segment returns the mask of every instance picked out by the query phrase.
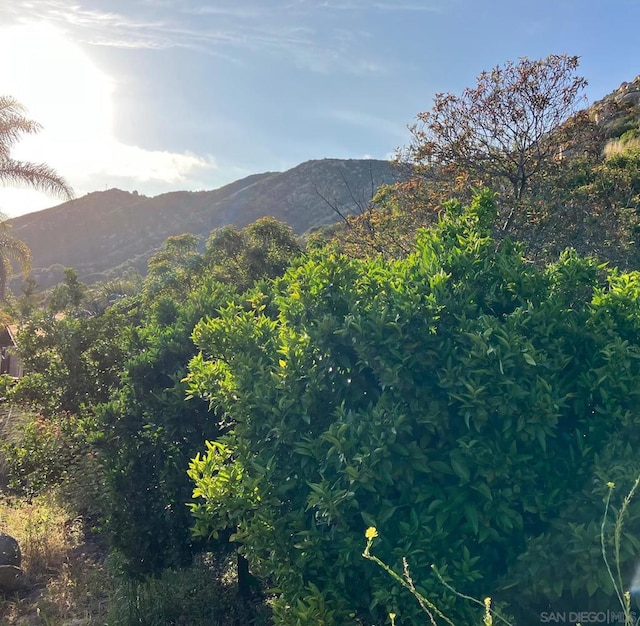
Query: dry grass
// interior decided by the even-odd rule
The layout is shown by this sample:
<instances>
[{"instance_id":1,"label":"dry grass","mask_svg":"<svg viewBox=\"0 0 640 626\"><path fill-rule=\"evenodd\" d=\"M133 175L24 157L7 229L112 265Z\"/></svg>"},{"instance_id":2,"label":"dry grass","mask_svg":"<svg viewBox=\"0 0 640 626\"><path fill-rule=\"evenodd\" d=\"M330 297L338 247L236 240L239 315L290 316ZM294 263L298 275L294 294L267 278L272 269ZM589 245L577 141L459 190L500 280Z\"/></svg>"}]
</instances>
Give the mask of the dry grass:
<instances>
[{"instance_id":1,"label":"dry grass","mask_svg":"<svg viewBox=\"0 0 640 626\"><path fill-rule=\"evenodd\" d=\"M70 519L66 511L52 497L39 497L29 503L0 495L0 532L9 534L18 540L22 553L22 567L33 585L32 590L0 597L0 624L59 626L67 624L73 619L84 619L86 624L93 624L107 612L107 603L104 584L108 578L94 551L83 542L80 520Z\"/></svg>"},{"instance_id":2,"label":"dry grass","mask_svg":"<svg viewBox=\"0 0 640 626\"><path fill-rule=\"evenodd\" d=\"M635 148L635 149L640 148L640 138L634 138L626 141L622 141L618 139L612 140L607 143L604 149L604 153L606 157L616 154L621 153L630 149Z\"/></svg>"},{"instance_id":3,"label":"dry grass","mask_svg":"<svg viewBox=\"0 0 640 626\"><path fill-rule=\"evenodd\" d=\"M0 595L0 626L264 626L270 623L270 607L259 599L249 602L243 600L236 594L235 559L221 559L218 563L212 555L200 555L191 567L179 570L168 570L158 577L137 582L122 578L114 561L108 565L99 546L83 537L81 520L71 518L65 509L52 497L41 496L29 502L0 495L0 531L16 538L22 549L22 566L33 584L33 588L20 594Z\"/></svg>"}]
</instances>

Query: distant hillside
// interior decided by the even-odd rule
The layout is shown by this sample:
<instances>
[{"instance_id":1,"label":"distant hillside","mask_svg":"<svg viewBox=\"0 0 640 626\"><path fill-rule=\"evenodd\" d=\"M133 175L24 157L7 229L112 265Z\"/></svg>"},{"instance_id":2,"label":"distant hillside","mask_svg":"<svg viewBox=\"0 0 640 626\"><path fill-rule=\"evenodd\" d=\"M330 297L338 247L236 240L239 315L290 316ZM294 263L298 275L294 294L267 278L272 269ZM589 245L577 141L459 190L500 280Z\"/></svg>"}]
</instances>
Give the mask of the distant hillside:
<instances>
[{"instance_id":1,"label":"distant hillside","mask_svg":"<svg viewBox=\"0 0 640 626\"><path fill-rule=\"evenodd\" d=\"M151 197L114 189L102 192L95 192L52 208L11 219L12 235L22 240L30 247L33 257L33 276L41 287L45 288L60 281L63 267L75 267L82 281L93 282L106 278L131 266L144 274L147 261L169 236L185 233L193 233L205 239L213 229L229 224L244 226L263 216L272 216L289 224L297 234L338 221L339 217L330 205L339 207L346 212L353 211L366 204L379 185L396 181L399 174L390 162L375 160L347 160L326 159L306 162L290 170L280 173L271 172L250 176L215 190L198 192L179 191Z\"/></svg>"},{"instance_id":2,"label":"distant hillside","mask_svg":"<svg viewBox=\"0 0 640 626\"><path fill-rule=\"evenodd\" d=\"M640 118L640 74L632 81L623 83L614 91L592 105L590 109L597 124L603 128L607 137L620 137L629 132L639 134Z\"/></svg>"}]
</instances>

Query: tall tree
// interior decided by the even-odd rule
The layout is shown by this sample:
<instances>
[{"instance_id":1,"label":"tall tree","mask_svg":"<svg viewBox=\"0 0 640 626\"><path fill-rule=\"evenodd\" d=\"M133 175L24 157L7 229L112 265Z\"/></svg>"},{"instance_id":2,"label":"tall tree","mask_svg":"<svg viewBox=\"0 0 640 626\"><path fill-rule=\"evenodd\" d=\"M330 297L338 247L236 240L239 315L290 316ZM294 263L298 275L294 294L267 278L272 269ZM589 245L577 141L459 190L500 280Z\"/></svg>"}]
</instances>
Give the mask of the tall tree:
<instances>
[{"instance_id":1,"label":"tall tree","mask_svg":"<svg viewBox=\"0 0 640 626\"><path fill-rule=\"evenodd\" d=\"M0 185L9 184L25 185L29 187L68 199L73 198L73 192L69 184L53 169L45 164L16 160L11 157L11 149L24 134L37 133L42 128L38 123L26 117L26 108L11 96L0 96ZM30 253L27 245L9 235L7 220L0 215L0 302L5 299L6 285L11 273L13 262L17 262L25 273L30 265Z\"/></svg>"},{"instance_id":2,"label":"tall tree","mask_svg":"<svg viewBox=\"0 0 640 626\"><path fill-rule=\"evenodd\" d=\"M506 182L507 194L518 203L534 178L571 146L571 138L577 136L572 124L564 124L577 110L587 81L575 74L579 63L578 56L551 55L544 59L533 61L523 57L517 63L509 62L479 75L476 87L464 89L460 96L440 93L435 96L433 109L417 115L418 123L411 128L413 140L408 152L409 159L419 165L452 167L455 171L467 173L495 187Z\"/></svg>"}]
</instances>

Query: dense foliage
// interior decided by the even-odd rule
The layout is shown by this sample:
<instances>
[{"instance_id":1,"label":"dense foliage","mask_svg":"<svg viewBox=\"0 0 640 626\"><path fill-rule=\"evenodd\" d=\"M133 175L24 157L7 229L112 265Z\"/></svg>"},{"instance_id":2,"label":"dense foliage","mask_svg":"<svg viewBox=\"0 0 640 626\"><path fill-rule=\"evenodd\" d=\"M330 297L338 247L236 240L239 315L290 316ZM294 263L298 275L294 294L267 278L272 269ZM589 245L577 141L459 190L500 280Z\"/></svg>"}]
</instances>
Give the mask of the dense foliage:
<instances>
[{"instance_id":1,"label":"dense foliage","mask_svg":"<svg viewBox=\"0 0 640 626\"><path fill-rule=\"evenodd\" d=\"M150 573L189 562L195 546L190 538L190 522L185 504L189 497L189 486L185 478L184 469L192 452L204 436L216 436L218 432L216 422L206 411L206 406L200 402L185 402L185 388L181 380L186 373L186 365L195 352L189 335L204 310L214 311L230 295L230 290L219 284L209 284L185 302L179 304L162 297L144 316L144 325L130 330L125 343L128 356L122 364L123 371L121 387L111 400L97 407L97 421L100 428L96 443L106 475L106 494L105 521L114 545L125 557L127 571L137 575Z\"/></svg>"},{"instance_id":2,"label":"dense foliage","mask_svg":"<svg viewBox=\"0 0 640 626\"><path fill-rule=\"evenodd\" d=\"M139 302L141 321L126 332L126 352L120 388L111 401L98 407L98 421L102 428L97 442L106 476L108 506L104 516L114 545L124 555L128 572L140 575L187 563L199 544L191 539L191 521L186 503L190 499L191 487L185 472L189 461L204 439L217 436L220 431L219 420L208 413L205 403L197 399L185 402L187 364L197 351L190 337L194 327L203 316L214 316L239 291L254 281L275 276L283 271L289 257L299 251L291 229L273 220L263 219L241 230L231 228L213 232L203 253L197 252L195 237L185 235L168 239L164 247L150 262L150 272L141 292ZM226 246L229 237L233 238L235 247Z\"/></svg>"},{"instance_id":3,"label":"dense foliage","mask_svg":"<svg viewBox=\"0 0 640 626\"><path fill-rule=\"evenodd\" d=\"M454 202L436 228L422 233L414 252L405 260L387 264L326 253L301 263L274 287L253 296L249 307L238 301L197 326L194 336L203 353L191 361L190 393L204 397L232 429L192 461L190 473L196 484L194 512L202 535L233 526L249 560L282 594L277 610L279 623L347 623L354 614L367 623L379 623L390 610L406 625L421 620L416 602L361 558L364 528L375 525L381 537L375 550L399 572L406 555L416 584L446 612L470 624L470 606L445 590L429 568L432 563L456 589L479 597L490 594L527 622L539 607L602 606L614 593L600 559L599 530L607 481L630 484L640 468L637 458L640 380L639 275L612 272L570 252L544 270L525 262L518 247L508 241L498 244L489 236L496 209L488 193L481 194L466 211ZM631 566L638 512L633 506L622 554L623 567Z\"/></svg>"},{"instance_id":4,"label":"dense foliage","mask_svg":"<svg viewBox=\"0 0 640 626\"><path fill-rule=\"evenodd\" d=\"M20 348L27 374L10 390L11 401L33 411L35 416L25 423L20 441L5 446L5 456L12 469L12 484L31 494L51 485L62 485L81 513L92 515L108 535L127 574L141 576L188 563L194 551L203 545L191 537L192 520L186 504L193 490L186 473L189 461L206 439L218 436L220 425L201 400L185 401L187 364L197 352L190 335L202 316L213 316L253 282L277 276L300 250L290 227L266 217L243 229L228 228L213 232L202 253L198 251L198 239L191 235L171 237L149 263L150 272L137 293L128 297L112 291L105 309L96 298L97 289L90 290L79 282L75 270L66 269L64 282L53 290L47 310L30 314L20 331ZM131 285L112 284L110 289L127 290Z\"/></svg>"},{"instance_id":5,"label":"dense foliage","mask_svg":"<svg viewBox=\"0 0 640 626\"><path fill-rule=\"evenodd\" d=\"M268 217L241 229L231 226L213 231L205 243L190 233L170 237L150 261L146 279L133 274L89 289L70 267L41 308L31 283L13 309L20 321L19 346L26 373L18 382L2 377L2 403L22 416L1 450L13 487L30 496L54 484L75 509L105 532L123 570L136 579L131 589L144 589L150 577L189 563L195 551L205 547L220 555L237 545L257 579L249 577L241 555L237 572L273 593L277 624L381 624L394 612L397 625L425 622L415 598L362 555L368 527L370 548L400 574L405 556L418 591L459 623L477 623L482 611L446 586L478 598L486 596L519 624L530 624L542 610L599 609L616 601L601 551L604 505L619 511L620 497L640 473L636 451L640 441L640 276L639 269L640 191L637 111L599 126L585 115L567 119L583 86L574 57L555 56L539 62L521 61L482 75L475 90L437 97L434 111L422 115L409 152L413 178L379 190L372 203L343 227L315 234L304 255L290 228ZM627 509L619 559L623 579L629 579L639 545L640 507L633 502ZM496 192L477 191L476 183L489 183Z\"/></svg>"}]
</instances>

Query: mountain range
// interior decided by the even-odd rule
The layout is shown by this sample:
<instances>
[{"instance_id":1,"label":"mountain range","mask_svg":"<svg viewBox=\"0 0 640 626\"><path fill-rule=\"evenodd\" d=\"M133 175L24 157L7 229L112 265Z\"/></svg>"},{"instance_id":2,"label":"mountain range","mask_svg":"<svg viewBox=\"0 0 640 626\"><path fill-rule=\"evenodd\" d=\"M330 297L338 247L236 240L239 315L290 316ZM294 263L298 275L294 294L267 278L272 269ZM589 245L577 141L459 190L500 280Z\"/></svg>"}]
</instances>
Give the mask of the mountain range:
<instances>
[{"instance_id":1,"label":"mountain range","mask_svg":"<svg viewBox=\"0 0 640 626\"><path fill-rule=\"evenodd\" d=\"M252 175L215 190L194 192L178 191L151 197L116 189L91 193L57 206L11 219L12 235L29 245L33 259L32 275L40 287L45 289L59 283L66 267L74 267L80 280L89 284L118 276L130 268L145 275L149 258L158 251L169 236L190 233L197 235L204 242L213 230L230 224L243 227L264 216L271 216L289 225L297 235L338 222L348 213L363 211L380 185L393 183L403 178L401 171L390 161L362 159L324 159L308 161L284 172L268 172ZM632 134L640 142L640 75L589 107L590 118L601 128L605 140ZM567 243L579 247L578 242L572 240ZM589 243L586 252L594 252Z\"/></svg>"},{"instance_id":2,"label":"mountain range","mask_svg":"<svg viewBox=\"0 0 640 626\"><path fill-rule=\"evenodd\" d=\"M42 289L60 282L65 266L74 268L83 282L92 283L114 277L130 267L146 274L147 262L169 236L187 233L195 234L205 240L214 229L231 224L243 227L264 216L271 216L286 223L299 235L311 230L340 221L341 215L360 210L367 205L377 187L397 181L401 174L391 162L378 160L352 160L325 159L306 162L284 172L268 172L247 177L215 190L194 192L178 191L150 197L117 189L95 192L51 208L11 219L12 236L25 242L32 251L32 275Z\"/></svg>"}]
</instances>

